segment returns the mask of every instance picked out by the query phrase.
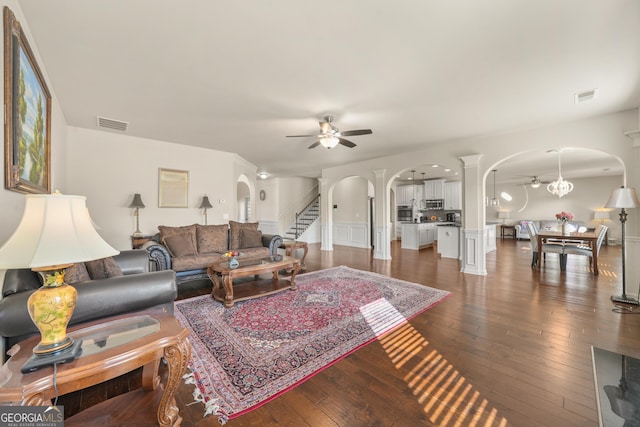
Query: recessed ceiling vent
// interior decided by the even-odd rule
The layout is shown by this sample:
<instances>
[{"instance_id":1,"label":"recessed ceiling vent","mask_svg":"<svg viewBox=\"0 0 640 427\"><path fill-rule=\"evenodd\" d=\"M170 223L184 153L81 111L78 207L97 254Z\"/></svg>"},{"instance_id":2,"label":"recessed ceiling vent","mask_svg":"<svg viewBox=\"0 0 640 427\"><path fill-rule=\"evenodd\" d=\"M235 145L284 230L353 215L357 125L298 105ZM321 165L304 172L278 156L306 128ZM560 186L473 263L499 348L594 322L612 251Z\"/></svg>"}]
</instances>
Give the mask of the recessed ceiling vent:
<instances>
[{"instance_id":1,"label":"recessed ceiling vent","mask_svg":"<svg viewBox=\"0 0 640 427\"><path fill-rule=\"evenodd\" d=\"M127 129L129 123L113 119L97 116L97 121L98 127L121 131L125 132Z\"/></svg>"},{"instance_id":2,"label":"recessed ceiling vent","mask_svg":"<svg viewBox=\"0 0 640 427\"><path fill-rule=\"evenodd\" d=\"M598 89L594 89L590 90L581 92L575 94L575 104L578 104L594 100L597 97Z\"/></svg>"}]
</instances>

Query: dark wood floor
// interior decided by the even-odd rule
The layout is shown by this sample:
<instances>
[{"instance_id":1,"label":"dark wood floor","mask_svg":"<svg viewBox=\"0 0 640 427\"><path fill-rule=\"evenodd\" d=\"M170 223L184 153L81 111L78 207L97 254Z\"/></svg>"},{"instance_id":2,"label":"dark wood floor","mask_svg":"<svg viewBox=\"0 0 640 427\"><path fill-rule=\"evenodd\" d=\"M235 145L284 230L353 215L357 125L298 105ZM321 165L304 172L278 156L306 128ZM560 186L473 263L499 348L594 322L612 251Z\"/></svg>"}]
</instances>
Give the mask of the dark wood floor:
<instances>
[{"instance_id":1,"label":"dark wood floor","mask_svg":"<svg viewBox=\"0 0 640 427\"><path fill-rule=\"evenodd\" d=\"M615 313L609 297L620 292L620 246L603 246L599 259L600 276L590 274L588 260L582 257L569 257L567 272L560 272L557 255L548 255L546 265L539 271L530 269L531 254L526 241L498 240L498 250L488 255L486 276L465 275L459 272L459 261L438 258L432 248L419 251L403 250L394 242L391 261L373 260L369 250L336 246L333 252L319 251L319 245L311 245L306 262L309 271L340 265L372 271L450 291L452 296L414 319L408 324L360 350L261 408L228 422L228 426L473 426L597 426L597 413L590 348L595 346L640 358L640 316ZM193 402L191 385L182 385L177 398L184 426L215 426L219 423L213 416L203 417L203 405ZM65 412L73 411L140 383L134 375L108 385L100 386L66 402ZM181 293L181 298L209 291L203 289Z\"/></svg>"}]
</instances>

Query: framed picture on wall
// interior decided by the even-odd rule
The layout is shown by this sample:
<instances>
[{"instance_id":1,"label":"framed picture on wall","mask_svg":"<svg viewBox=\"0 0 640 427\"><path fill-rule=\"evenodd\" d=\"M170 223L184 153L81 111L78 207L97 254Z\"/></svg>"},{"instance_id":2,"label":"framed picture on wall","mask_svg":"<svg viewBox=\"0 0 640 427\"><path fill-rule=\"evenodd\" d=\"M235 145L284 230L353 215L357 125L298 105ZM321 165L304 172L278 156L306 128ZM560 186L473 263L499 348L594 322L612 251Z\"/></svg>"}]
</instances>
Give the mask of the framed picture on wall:
<instances>
[{"instance_id":1,"label":"framed picture on wall","mask_svg":"<svg viewBox=\"0 0 640 427\"><path fill-rule=\"evenodd\" d=\"M45 81L20 24L8 7L4 7L4 66L5 76L4 89L6 122L5 127L5 188L22 193L51 193L51 167L50 163L51 149L51 97Z\"/></svg>"},{"instance_id":2,"label":"framed picture on wall","mask_svg":"<svg viewBox=\"0 0 640 427\"><path fill-rule=\"evenodd\" d=\"M188 171L185 171L161 168L159 171L159 208L184 208L188 207L188 186L189 180Z\"/></svg>"}]
</instances>

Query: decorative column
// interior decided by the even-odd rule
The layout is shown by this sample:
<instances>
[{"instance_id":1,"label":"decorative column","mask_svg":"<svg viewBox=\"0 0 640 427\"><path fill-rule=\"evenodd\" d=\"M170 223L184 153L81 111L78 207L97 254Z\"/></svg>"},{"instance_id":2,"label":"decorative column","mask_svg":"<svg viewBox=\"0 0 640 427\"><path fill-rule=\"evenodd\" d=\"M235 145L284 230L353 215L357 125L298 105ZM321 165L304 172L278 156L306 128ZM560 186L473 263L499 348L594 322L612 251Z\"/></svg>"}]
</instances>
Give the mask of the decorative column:
<instances>
[{"instance_id":1,"label":"decorative column","mask_svg":"<svg viewBox=\"0 0 640 427\"><path fill-rule=\"evenodd\" d=\"M464 191L464 199L463 222L461 232L462 236L461 245L461 271L465 273L479 275L486 275L486 244L487 240L485 222L484 187L480 169L480 164L481 154L465 156L460 157L464 164L464 175L463 179Z\"/></svg>"},{"instance_id":2,"label":"decorative column","mask_svg":"<svg viewBox=\"0 0 640 427\"><path fill-rule=\"evenodd\" d=\"M627 293L635 298L638 298L640 283L640 267L637 262L630 262L630 260L637 260L640 255L640 208L636 209L630 209L627 211L628 215L625 251L626 253L626 288ZM633 154L632 158L629 162L625 162L625 186L635 188L640 191L640 177L637 171L640 164L640 129L633 131L625 132L624 135L628 137L632 142ZM613 210L611 219L617 221L619 212ZM639 109L638 125L640 128L640 107Z\"/></svg>"},{"instance_id":3,"label":"decorative column","mask_svg":"<svg viewBox=\"0 0 640 427\"><path fill-rule=\"evenodd\" d=\"M373 257L376 259L391 260L391 245L390 238L391 234L390 211L390 202L389 189L387 188L386 169L378 169L373 171L375 175L375 182L374 186L375 196L375 233L373 237L374 250Z\"/></svg>"},{"instance_id":4,"label":"decorative column","mask_svg":"<svg viewBox=\"0 0 640 427\"><path fill-rule=\"evenodd\" d=\"M333 251L332 240L332 196L329 192L329 185L328 178L318 178L320 198L320 210L321 232L321 250L329 251Z\"/></svg>"}]
</instances>

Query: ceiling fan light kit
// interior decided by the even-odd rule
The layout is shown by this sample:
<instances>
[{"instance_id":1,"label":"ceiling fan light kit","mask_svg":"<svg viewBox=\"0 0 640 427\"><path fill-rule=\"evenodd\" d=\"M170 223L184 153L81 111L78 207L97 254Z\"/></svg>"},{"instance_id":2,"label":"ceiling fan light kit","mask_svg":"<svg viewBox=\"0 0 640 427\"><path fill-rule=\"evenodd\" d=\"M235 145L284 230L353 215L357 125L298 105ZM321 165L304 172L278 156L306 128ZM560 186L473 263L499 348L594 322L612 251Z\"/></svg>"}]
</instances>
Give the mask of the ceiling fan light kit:
<instances>
[{"instance_id":1,"label":"ceiling fan light kit","mask_svg":"<svg viewBox=\"0 0 640 427\"><path fill-rule=\"evenodd\" d=\"M286 137L317 137L319 140L310 145L307 149L311 149L321 145L328 149L333 148L339 144L351 148L356 147L356 144L344 138L346 136L354 136L372 134L372 130L370 129L350 130L342 132L332 124L334 120L334 116L325 116L322 121L319 122L321 133L318 135L289 135Z\"/></svg>"}]
</instances>

